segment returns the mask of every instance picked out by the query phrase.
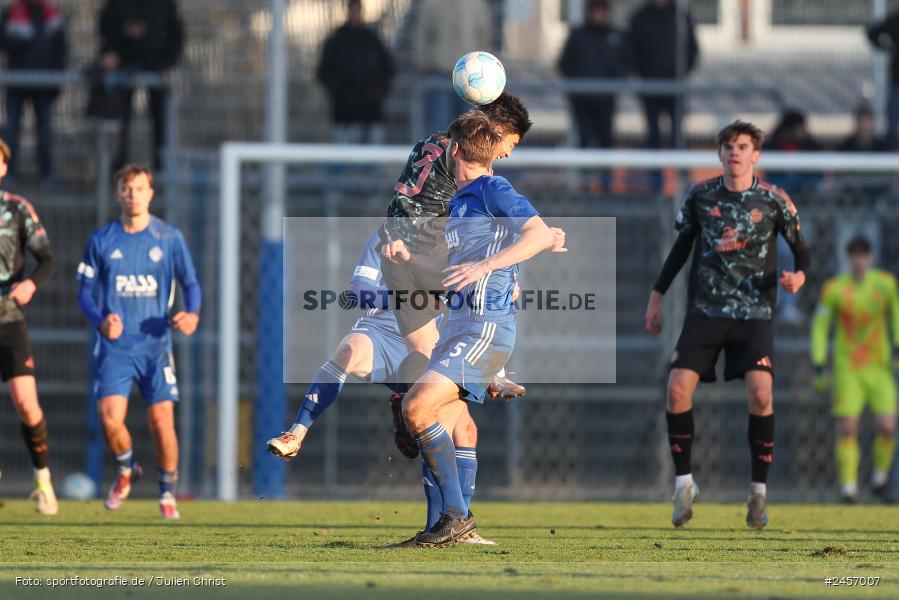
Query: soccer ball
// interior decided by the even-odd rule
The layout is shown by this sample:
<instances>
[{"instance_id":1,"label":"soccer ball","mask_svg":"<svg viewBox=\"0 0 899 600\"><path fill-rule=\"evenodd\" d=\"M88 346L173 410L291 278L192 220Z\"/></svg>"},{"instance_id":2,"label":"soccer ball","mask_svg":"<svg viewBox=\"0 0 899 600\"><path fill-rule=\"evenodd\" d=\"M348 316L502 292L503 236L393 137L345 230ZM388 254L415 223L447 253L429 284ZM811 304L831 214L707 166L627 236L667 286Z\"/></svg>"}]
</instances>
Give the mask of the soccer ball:
<instances>
[{"instance_id":1,"label":"soccer ball","mask_svg":"<svg viewBox=\"0 0 899 600\"><path fill-rule=\"evenodd\" d=\"M95 497L97 489L95 483L90 477L83 473L75 473L69 475L64 479L62 489L64 497L69 499L82 501L91 499Z\"/></svg>"},{"instance_id":2,"label":"soccer ball","mask_svg":"<svg viewBox=\"0 0 899 600\"><path fill-rule=\"evenodd\" d=\"M452 77L454 90L459 97L469 102L480 105L486 105L497 99L502 93L506 83L506 77L504 68L501 62L493 55L482 51L475 51L466 54L459 59L454 67Z\"/></svg>"}]
</instances>

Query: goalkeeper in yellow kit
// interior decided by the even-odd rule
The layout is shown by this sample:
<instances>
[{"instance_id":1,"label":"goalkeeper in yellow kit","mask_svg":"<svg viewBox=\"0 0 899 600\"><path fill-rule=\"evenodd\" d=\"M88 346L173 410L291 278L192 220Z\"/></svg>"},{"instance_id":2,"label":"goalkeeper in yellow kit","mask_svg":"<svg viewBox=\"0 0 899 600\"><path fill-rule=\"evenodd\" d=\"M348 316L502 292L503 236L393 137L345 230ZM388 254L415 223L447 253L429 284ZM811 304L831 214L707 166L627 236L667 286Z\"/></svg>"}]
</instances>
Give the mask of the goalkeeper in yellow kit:
<instances>
[{"instance_id":1,"label":"goalkeeper in yellow kit","mask_svg":"<svg viewBox=\"0 0 899 600\"><path fill-rule=\"evenodd\" d=\"M875 494L888 502L887 480L894 453L897 403L897 392L891 363L892 351L886 323L888 314L892 327L892 342L899 346L899 297L896 279L888 272L872 267L871 245L868 240L859 237L851 240L847 246L851 272L826 281L813 321L811 338L812 360L816 372L815 389L821 392L833 387L833 414L837 422L836 456L843 501L852 504L858 497L857 475L860 455L858 440L859 419L867 401L877 420L877 431L873 446L872 488ZM833 377L826 370L830 324L836 322L833 350Z\"/></svg>"}]
</instances>

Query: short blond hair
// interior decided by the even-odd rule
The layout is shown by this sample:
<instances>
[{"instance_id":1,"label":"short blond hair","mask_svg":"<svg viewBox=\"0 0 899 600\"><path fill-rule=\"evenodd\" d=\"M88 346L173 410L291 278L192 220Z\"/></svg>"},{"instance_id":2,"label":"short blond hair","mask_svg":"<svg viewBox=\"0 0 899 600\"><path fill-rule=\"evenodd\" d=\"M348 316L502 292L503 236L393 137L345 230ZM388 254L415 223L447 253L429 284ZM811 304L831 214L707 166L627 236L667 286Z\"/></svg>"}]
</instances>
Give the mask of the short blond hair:
<instances>
[{"instance_id":1,"label":"short blond hair","mask_svg":"<svg viewBox=\"0 0 899 600\"><path fill-rule=\"evenodd\" d=\"M117 171L114 177L114 182L117 189L134 178L142 174L147 176L151 189L153 185L154 180L152 172L148 168L135 164L129 164Z\"/></svg>"},{"instance_id":2,"label":"short blond hair","mask_svg":"<svg viewBox=\"0 0 899 600\"><path fill-rule=\"evenodd\" d=\"M462 160L488 167L496 157L496 147L501 142L502 138L496 127L484 112L476 109L472 109L463 114L449 125L448 134L451 141L458 144Z\"/></svg>"}]
</instances>

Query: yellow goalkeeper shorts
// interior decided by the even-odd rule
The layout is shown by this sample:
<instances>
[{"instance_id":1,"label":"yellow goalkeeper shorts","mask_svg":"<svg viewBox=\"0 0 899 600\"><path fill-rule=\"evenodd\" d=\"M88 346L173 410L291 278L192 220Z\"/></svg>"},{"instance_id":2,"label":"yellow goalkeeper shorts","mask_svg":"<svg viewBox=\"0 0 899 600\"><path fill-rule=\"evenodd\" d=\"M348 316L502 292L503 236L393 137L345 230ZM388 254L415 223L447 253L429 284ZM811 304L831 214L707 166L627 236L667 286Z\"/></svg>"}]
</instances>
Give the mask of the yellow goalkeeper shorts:
<instances>
[{"instance_id":1,"label":"yellow goalkeeper shorts","mask_svg":"<svg viewBox=\"0 0 899 600\"><path fill-rule=\"evenodd\" d=\"M890 369L886 367L868 367L860 370L837 369L834 373L834 401L832 414L837 417L858 418L864 410L866 402L870 402L870 406L872 413L879 416L884 415L897 415L897 393L895 379Z\"/></svg>"}]
</instances>

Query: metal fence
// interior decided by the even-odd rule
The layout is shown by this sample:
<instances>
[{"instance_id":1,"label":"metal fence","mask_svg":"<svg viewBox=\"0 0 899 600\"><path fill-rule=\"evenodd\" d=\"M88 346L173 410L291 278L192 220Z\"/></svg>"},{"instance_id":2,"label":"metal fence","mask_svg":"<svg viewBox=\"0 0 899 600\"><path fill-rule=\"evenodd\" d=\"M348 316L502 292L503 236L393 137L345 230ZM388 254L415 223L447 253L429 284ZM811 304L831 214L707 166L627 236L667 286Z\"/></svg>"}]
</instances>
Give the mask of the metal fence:
<instances>
[{"instance_id":1,"label":"metal fence","mask_svg":"<svg viewBox=\"0 0 899 600\"><path fill-rule=\"evenodd\" d=\"M650 338L641 331L646 296L671 238L671 221L678 201L647 188L653 178L638 170L526 170L507 173L547 216L615 216L618 222L618 329L617 384L599 386L533 386L524 400L492 404L473 410L480 429L480 497L661 499L667 494L671 476L664 431L664 374L678 324L669 319L667 339ZM840 269L840 249L851 234L865 230L874 240L882 267L899 271L899 250L885 242L899 223L892 176L830 176L812 173L792 187L815 258L809 284L794 304L782 303L776 322L777 459L772 472L772 498L809 500L834 497L829 400L811 393L807 343L809 319L824 278ZM74 270L87 237L97 220L90 187L61 195L24 187L44 219L59 258L59 272L29 308L41 398L48 415L56 477L85 468L85 439L91 434L86 418L88 383L88 332L75 304ZM174 187L160 190L156 212L182 227L192 250L206 298L201 329L196 337L179 341L176 352L183 395L178 417L182 449L182 490L211 496L217 470L215 430L219 398L216 393L219 253L218 157L209 153L182 153L179 158L181 178ZM312 431L300 457L288 466L287 496L393 497L414 494L419 481L418 469L393 450L386 388L352 384ZM733 499L743 493L749 462L745 443L745 402L740 384L702 387L697 400L696 472L711 498ZM252 408L256 393L257 277L264 170L249 166L243 172L241 194L241 288L240 433L241 495L252 490ZM287 216L381 216L386 202L385 183L394 179L395 168L371 166L290 167ZM30 471L14 413L0 410L0 460L6 493L23 493L30 483ZM140 399L134 397L129 416L139 460L152 465L153 457ZM302 400L305 387L288 385L287 425ZM107 480L113 470L108 456L103 470ZM153 493L151 484L137 494Z\"/></svg>"},{"instance_id":2,"label":"metal fence","mask_svg":"<svg viewBox=\"0 0 899 600\"><path fill-rule=\"evenodd\" d=\"M607 173L576 169L534 170L515 174L515 182L546 214L618 217L619 383L614 386L535 387L523 402L488 405L474 414L481 428L479 493L487 497L546 498L663 498L668 492L670 469L664 437L663 391L664 367L673 339L655 340L642 334L642 316L647 292L666 249L674 206L669 196L653 191L654 174L625 169ZM85 468L85 439L100 434L86 418L88 333L75 304L74 270L91 229L110 214L99 214L95 191L97 164L92 157L93 132L84 119L86 91L78 86L67 88L56 109L57 163L65 166L63 187L45 188L19 183L15 190L33 200L55 245L59 272L29 307L41 399L48 413L56 477ZM787 365L777 376L778 437L771 497L812 499L832 497L831 430L827 400L808 391L807 322L824 276L839 269L839 251L848 233L860 229L885 242L898 223L893 178L819 174L785 181L798 203L817 261L808 287L778 320L776 364ZM180 146L213 149L224 139L261 139L265 121L263 97L267 35L266 4L226 0L195 0L180 3L189 36L185 59L174 80L182 97ZM178 417L182 444L182 490L211 496L217 468L215 450L217 342L218 307L215 302L219 270L218 155L212 151L176 149L174 181L163 181L154 211L182 227L191 246L207 299L200 333L176 347L183 398ZM418 472L392 449L385 391L374 387L348 386L344 396L314 429L300 459L289 466L288 495L394 496L415 493ZM784 59L761 53L748 62L710 52L693 84L752 81L767 89L774 84L792 102L814 97L811 107L819 115L849 112L871 66L871 53L858 44L844 57L822 51L824 40ZM710 497L734 498L743 491L749 460L744 446L745 408L739 385L703 388L698 399L696 469ZM322 0L293 0L289 14L291 90L290 140L327 140L326 102L311 75L323 36L343 19L339 3ZM381 215L395 168L334 166L289 169L288 216ZM256 277L249 275L241 288L241 493L250 491L252 402L256 393ZM243 173L241 271L253 275L260 267L260 227L264 181L262 168L248 167ZM3 490L22 494L30 484L30 471L14 414L8 409L0 411L0 462ZM95 22L100 0L60 0L71 30L74 69L88 65L96 55ZM383 0L368 16L394 48L402 48L404 31L414 23L414 0ZM408 139L410 73L404 72L389 103L394 140ZM153 463L141 400L134 398L129 414L139 460ZM777 17L800 27L814 26L827 16L817 3L790 2L794 12ZM561 94L550 103L536 103L541 122L565 120ZM149 128L139 120L134 130L134 156L147 160ZM899 248L879 243L881 265L899 271ZM701 22L720 20L729 0L706 4ZM305 391L291 386L284 422L288 424ZM865 1L841 4L860 16L851 21L854 28L869 18ZM739 106L722 103L715 115L738 113ZM711 132L717 117L699 127Z\"/></svg>"}]
</instances>

